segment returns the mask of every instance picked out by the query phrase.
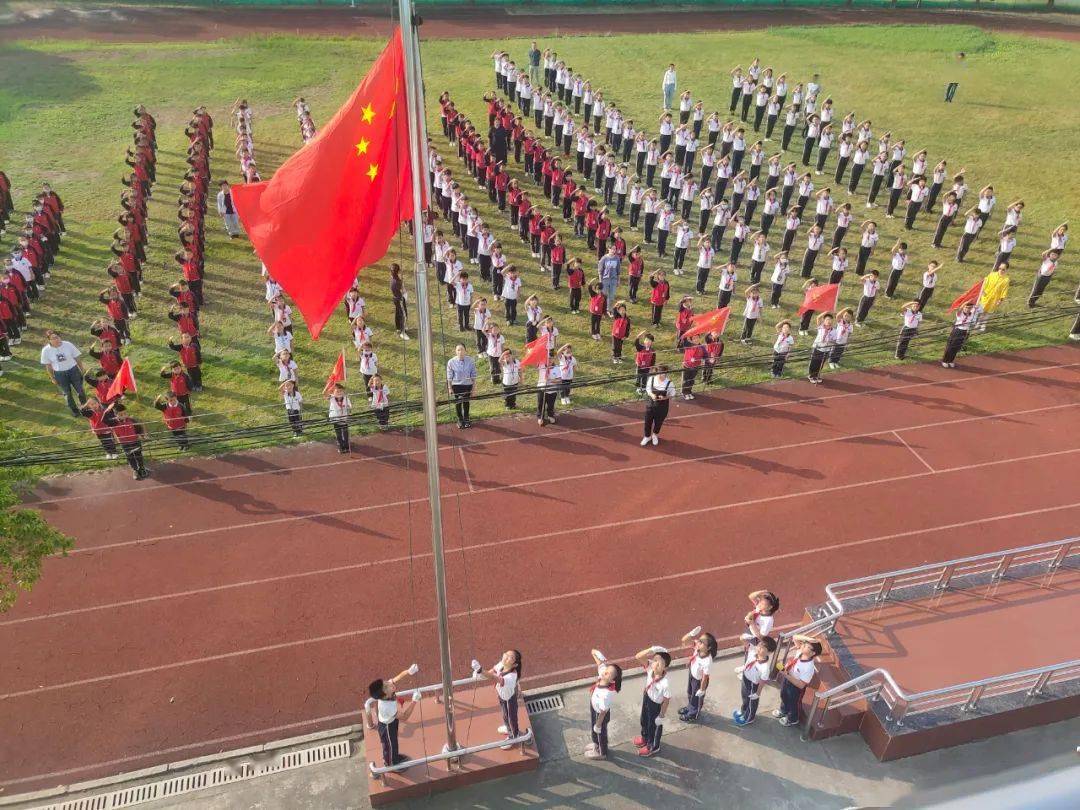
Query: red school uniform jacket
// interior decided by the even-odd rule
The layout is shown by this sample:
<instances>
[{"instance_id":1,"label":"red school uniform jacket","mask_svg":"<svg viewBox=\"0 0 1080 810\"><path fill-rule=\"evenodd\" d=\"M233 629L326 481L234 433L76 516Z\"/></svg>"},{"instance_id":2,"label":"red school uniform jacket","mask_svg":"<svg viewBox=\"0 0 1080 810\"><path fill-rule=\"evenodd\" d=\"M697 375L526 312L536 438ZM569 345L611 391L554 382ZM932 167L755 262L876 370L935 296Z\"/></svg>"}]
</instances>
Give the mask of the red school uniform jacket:
<instances>
[{"instance_id":1,"label":"red school uniform jacket","mask_svg":"<svg viewBox=\"0 0 1080 810\"><path fill-rule=\"evenodd\" d=\"M585 215L585 223L588 230L593 232L597 231L599 223L599 216L597 210L588 210Z\"/></svg>"},{"instance_id":2,"label":"red school uniform jacket","mask_svg":"<svg viewBox=\"0 0 1080 810\"><path fill-rule=\"evenodd\" d=\"M161 408L165 425L170 430L180 430L186 428L189 420L182 405L178 404L174 406L166 404Z\"/></svg>"},{"instance_id":3,"label":"red school uniform jacket","mask_svg":"<svg viewBox=\"0 0 1080 810\"><path fill-rule=\"evenodd\" d=\"M632 277L640 277L643 275L644 267L644 261L640 253L630 259L628 265L628 274Z\"/></svg>"},{"instance_id":4,"label":"red school uniform jacket","mask_svg":"<svg viewBox=\"0 0 1080 810\"><path fill-rule=\"evenodd\" d=\"M585 278L583 270L576 267L568 271L567 278L568 287L572 289L579 289L583 287Z\"/></svg>"},{"instance_id":5,"label":"red school uniform jacket","mask_svg":"<svg viewBox=\"0 0 1080 810\"><path fill-rule=\"evenodd\" d=\"M566 249L564 245L560 244L556 245L552 244L550 254L551 262L554 264L563 264L565 260Z\"/></svg>"},{"instance_id":6,"label":"red school uniform jacket","mask_svg":"<svg viewBox=\"0 0 1080 810\"><path fill-rule=\"evenodd\" d=\"M675 321L675 327L678 334L680 335L689 329L693 322L693 312L689 309L683 308L678 311Z\"/></svg>"},{"instance_id":7,"label":"red school uniform jacket","mask_svg":"<svg viewBox=\"0 0 1080 810\"><path fill-rule=\"evenodd\" d=\"M576 216L586 216L588 212L588 207L589 199L587 195L583 193L581 193L574 199L574 212Z\"/></svg>"},{"instance_id":8,"label":"red school uniform jacket","mask_svg":"<svg viewBox=\"0 0 1080 810\"><path fill-rule=\"evenodd\" d=\"M635 353L635 363L638 368L650 368L656 363L656 354L655 350L642 348Z\"/></svg>"},{"instance_id":9,"label":"red school uniform jacket","mask_svg":"<svg viewBox=\"0 0 1080 810\"><path fill-rule=\"evenodd\" d=\"M720 358L724 351L725 345L722 339L710 340L707 337L707 341L705 345L708 362L714 365Z\"/></svg>"},{"instance_id":10,"label":"red school uniform jacket","mask_svg":"<svg viewBox=\"0 0 1080 810\"><path fill-rule=\"evenodd\" d=\"M117 299L109 299L106 303L106 308L110 317L117 322L127 319L127 311L122 301Z\"/></svg>"},{"instance_id":11,"label":"red school uniform jacket","mask_svg":"<svg viewBox=\"0 0 1080 810\"><path fill-rule=\"evenodd\" d=\"M606 217L598 220L596 228L597 233L596 234L597 239L603 241L609 238L611 233L612 228L610 220Z\"/></svg>"},{"instance_id":12,"label":"red school uniform jacket","mask_svg":"<svg viewBox=\"0 0 1080 810\"><path fill-rule=\"evenodd\" d=\"M650 304L657 306L662 306L670 298L670 284L666 281L657 281L653 287L650 297Z\"/></svg>"},{"instance_id":13,"label":"red school uniform jacket","mask_svg":"<svg viewBox=\"0 0 1080 810\"><path fill-rule=\"evenodd\" d=\"M683 367L687 369L695 369L700 367L704 361L706 354L705 347L700 345L690 345L684 350L683 361Z\"/></svg>"},{"instance_id":14,"label":"red school uniform jacket","mask_svg":"<svg viewBox=\"0 0 1080 810\"><path fill-rule=\"evenodd\" d=\"M594 315L602 315L606 310L606 297L601 293L599 293L590 297L589 308L590 313Z\"/></svg>"},{"instance_id":15,"label":"red school uniform jacket","mask_svg":"<svg viewBox=\"0 0 1080 810\"><path fill-rule=\"evenodd\" d=\"M614 318L612 325L612 337L625 340L629 336L630 330L630 318L623 316Z\"/></svg>"},{"instance_id":16,"label":"red school uniform jacket","mask_svg":"<svg viewBox=\"0 0 1080 810\"><path fill-rule=\"evenodd\" d=\"M168 375L170 390L179 397L190 394L190 388L188 384L188 378L185 373Z\"/></svg>"}]
</instances>

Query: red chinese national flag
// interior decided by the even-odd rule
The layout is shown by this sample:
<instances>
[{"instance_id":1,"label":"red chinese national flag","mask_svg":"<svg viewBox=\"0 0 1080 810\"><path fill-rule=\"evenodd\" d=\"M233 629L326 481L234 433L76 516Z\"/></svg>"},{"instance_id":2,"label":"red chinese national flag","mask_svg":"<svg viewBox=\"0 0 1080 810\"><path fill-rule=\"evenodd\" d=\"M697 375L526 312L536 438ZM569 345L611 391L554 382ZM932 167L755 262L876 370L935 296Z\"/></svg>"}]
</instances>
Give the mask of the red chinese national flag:
<instances>
[{"instance_id":1,"label":"red chinese national flag","mask_svg":"<svg viewBox=\"0 0 1080 810\"><path fill-rule=\"evenodd\" d=\"M835 311L838 303L840 285L838 283L817 286L806 290L803 303L797 312L801 316L808 311L821 312Z\"/></svg>"},{"instance_id":2,"label":"red chinese national flag","mask_svg":"<svg viewBox=\"0 0 1080 810\"><path fill-rule=\"evenodd\" d=\"M685 338L710 333L714 331L722 333L726 326L730 312L730 307L725 307L699 314L693 316L693 325L681 336Z\"/></svg>"},{"instance_id":3,"label":"red chinese national flag","mask_svg":"<svg viewBox=\"0 0 1080 810\"><path fill-rule=\"evenodd\" d=\"M984 280L980 279L969 289L954 300L950 306L948 311L953 312L970 302L977 303L981 296Z\"/></svg>"},{"instance_id":4,"label":"red chinese national flag","mask_svg":"<svg viewBox=\"0 0 1080 810\"><path fill-rule=\"evenodd\" d=\"M136 383L131 365L129 359L125 358L123 361L117 374L110 386L106 394L106 399L110 401L123 395L126 391L137 392Z\"/></svg>"},{"instance_id":5,"label":"red chinese national flag","mask_svg":"<svg viewBox=\"0 0 1080 810\"><path fill-rule=\"evenodd\" d=\"M324 396L329 396L332 391L335 384L341 382L346 382L347 376L345 361L345 350L342 349L328 378L323 392Z\"/></svg>"},{"instance_id":6,"label":"red chinese national flag","mask_svg":"<svg viewBox=\"0 0 1080 810\"><path fill-rule=\"evenodd\" d=\"M382 259L401 222L411 218L411 177L402 37L398 28L357 89L325 127L299 151L290 157L269 181L232 187L236 208L258 256L302 312L310 332L315 339L352 284L359 269Z\"/></svg>"},{"instance_id":7,"label":"red chinese national flag","mask_svg":"<svg viewBox=\"0 0 1080 810\"><path fill-rule=\"evenodd\" d=\"M546 364L549 355L548 348L548 340L546 336L535 339L525 345L525 352L520 366L539 365Z\"/></svg>"}]
</instances>

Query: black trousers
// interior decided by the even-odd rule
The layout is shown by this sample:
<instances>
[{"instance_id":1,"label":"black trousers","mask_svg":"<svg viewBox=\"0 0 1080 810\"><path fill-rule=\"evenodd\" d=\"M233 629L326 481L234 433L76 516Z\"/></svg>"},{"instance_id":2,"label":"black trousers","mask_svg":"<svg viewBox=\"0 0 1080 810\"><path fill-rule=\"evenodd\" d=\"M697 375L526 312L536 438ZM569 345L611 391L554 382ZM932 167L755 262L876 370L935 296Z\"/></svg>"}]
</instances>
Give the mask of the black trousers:
<instances>
[{"instance_id":1,"label":"black trousers","mask_svg":"<svg viewBox=\"0 0 1080 810\"><path fill-rule=\"evenodd\" d=\"M731 299L734 290L719 289L718 293L717 304L717 309L722 309L728 305Z\"/></svg>"},{"instance_id":2,"label":"black trousers","mask_svg":"<svg viewBox=\"0 0 1080 810\"><path fill-rule=\"evenodd\" d=\"M770 305L774 306L778 306L780 302L784 285L783 284L773 283L771 287Z\"/></svg>"},{"instance_id":3,"label":"black trousers","mask_svg":"<svg viewBox=\"0 0 1080 810\"><path fill-rule=\"evenodd\" d=\"M744 324L740 340L747 340L751 339L755 327L758 319L756 318L744 318Z\"/></svg>"},{"instance_id":4,"label":"black trousers","mask_svg":"<svg viewBox=\"0 0 1080 810\"><path fill-rule=\"evenodd\" d=\"M787 359L787 353L782 353L774 352L772 361L771 372L773 376L780 376L783 372L784 367Z\"/></svg>"},{"instance_id":5,"label":"black trousers","mask_svg":"<svg viewBox=\"0 0 1080 810\"><path fill-rule=\"evenodd\" d=\"M887 282L885 293L887 297L892 298L904 271L897 269L892 269Z\"/></svg>"},{"instance_id":6,"label":"black trousers","mask_svg":"<svg viewBox=\"0 0 1080 810\"><path fill-rule=\"evenodd\" d=\"M848 191L853 194L857 189L861 176L865 167L865 164L855 163L852 167L851 175L848 186Z\"/></svg>"},{"instance_id":7,"label":"black trousers","mask_svg":"<svg viewBox=\"0 0 1080 810\"><path fill-rule=\"evenodd\" d=\"M951 225L953 221L953 216L940 216L935 232L933 242L933 246L938 248L943 247L941 243L948 229Z\"/></svg>"},{"instance_id":8,"label":"black trousers","mask_svg":"<svg viewBox=\"0 0 1080 810\"><path fill-rule=\"evenodd\" d=\"M926 306L931 298L935 288L933 287L923 287L920 292L918 299L920 306L920 311L924 311Z\"/></svg>"},{"instance_id":9,"label":"black trousers","mask_svg":"<svg viewBox=\"0 0 1080 810\"><path fill-rule=\"evenodd\" d=\"M857 311L856 320L857 323L864 323L875 300L876 296L867 296L863 295L860 300Z\"/></svg>"},{"instance_id":10,"label":"black trousers","mask_svg":"<svg viewBox=\"0 0 1080 810\"><path fill-rule=\"evenodd\" d=\"M698 368L684 368L682 376L682 394L692 394L693 387L698 374Z\"/></svg>"},{"instance_id":11,"label":"black trousers","mask_svg":"<svg viewBox=\"0 0 1080 810\"><path fill-rule=\"evenodd\" d=\"M596 746L597 752L602 756L606 756L608 752L608 726L611 715L610 711L605 713L603 721L600 725L600 731L598 734L595 730L597 722L597 712L590 705L590 730L592 741Z\"/></svg>"},{"instance_id":12,"label":"black trousers","mask_svg":"<svg viewBox=\"0 0 1080 810\"><path fill-rule=\"evenodd\" d=\"M508 736L517 738L516 737L520 736L518 718L518 709L517 696L516 694L507 700L499 699L502 712L504 724L507 729Z\"/></svg>"},{"instance_id":13,"label":"black trousers","mask_svg":"<svg viewBox=\"0 0 1080 810\"><path fill-rule=\"evenodd\" d=\"M570 312L579 312L582 293L581 287L570 288L569 293L569 304ZM633 282L633 277L631 277L631 286L634 287Z\"/></svg>"},{"instance_id":14,"label":"black trousers","mask_svg":"<svg viewBox=\"0 0 1080 810\"><path fill-rule=\"evenodd\" d=\"M915 220L921 208L921 203L917 202L909 202L907 208L905 220L905 228L909 230L913 228Z\"/></svg>"},{"instance_id":15,"label":"black trousers","mask_svg":"<svg viewBox=\"0 0 1080 810\"><path fill-rule=\"evenodd\" d=\"M451 386L455 404L455 413L460 425L463 425L469 421L470 409L470 400L473 388L473 384L456 384Z\"/></svg>"},{"instance_id":16,"label":"black trousers","mask_svg":"<svg viewBox=\"0 0 1080 810\"><path fill-rule=\"evenodd\" d=\"M542 419L546 417L551 419L555 419L555 405L558 392L557 388L546 388L537 391L537 418Z\"/></svg>"},{"instance_id":17,"label":"black trousers","mask_svg":"<svg viewBox=\"0 0 1080 810\"><path fill-rule=\"evenodd\" d=\"M917 329L905 327L901 329L896 349L896 358L901 360L905 359L909 347L912 340L917 334Z\"/></svg>"},{"instance_id":18,"label":"black trousers","mask_svg":"<svg viewBox=\"0 0 1080 810\"><path fill-rule=\"evenodd\" d=\"M701 687L701 681L688 674L687 699L688 703L685 715L688 718L697 718L703 709L704 695L698 697L696 694Z\"/></svg>"},{"instance_id":19,"label":"black trousers","mask_svg":"<svg viewBox=\"0 0 1080 810\"><path fill-rule=\"evenodd\" d=\"M659 434L668 415L670 404L667 399L655 400L650 399L646 406L643 435L646 437ZM639 373L639 380L642 375Z\"/></svg>"},{"instance_id":20,"label":"black trousers","mask_svg":"<svg viewBox=\"0 0 1080 810\"><path fill-rule=\"evenodd\" d=\"M129 465L135 473L142 475L146 470L141 443L136 441L135 443L121 444L122 451Z\"/></svg>"},{"instance_id":21,"label":"black trousers","mask_svg":"<svg viewBox=\"0 0 1080 810\"><path fill-rule=\"evenodd\" d=\"M656 720L659 716L662 704L654 702L647 695L643 695L642 705L640 717L641 735L647 748L653 751L659 750L662 733L662 726L656 724Z\"/></svg>"},{"instance_id":22,"label":"black trousers","mask_svg":"<svg viewBox=\"0 0 1080 810\"><path fill-rule=\"evenodd\" d=\"M969 335L969 330L959 328L954 326L947 340L942 360L945 363L953 363L959 352L961 350Z\"/></svg>"},{"instance_id":23,"label":"black trousers","mask_svg":"<svg viewBox=\"0 0 1080 810\"><path fill-rule=\"evenodd\" d=\"M785 678L782 682L780 691L781 695L781 716L794 724L799 722L799 712L801 702L805 688L797 688Z\"/></svg>"},{"instance_id":24,"label":"black trousers","mask_svg":"<svg viewBox=\"0 0 1080 810\"><path fill-rule=\"evenodd\" d=\"M1034 307L1052 279L1052 275L1047 275L1037 274L1028 301L1028 307Z\"/></svg>"},{"instance_id":25,"label":"black trousers","mask_svg":"<svg viewBox=\"0 0 1080 810\"><path fill-rule=\"evenodd\" d=\"M516 393L518 389L518 385L504 385L503 388L505 405L507 409L512 409L516 408Z\"/></svg>"},{"instance_id":26,"label":"black trousers","mask_svg":"<svg viewBox=\"0 0 1080 810\"><path fill-rule=\"evenodd\" d=\"M289 423L292 427L294 435L298 436L303 435L303 431L301 411L299 410L287 409L287 418Z\"/></svg>"},{"instance_id":27,"label":"black trousers","mask_svg":"<svg viewBox=\"0 0 1080 810\"><path fill-rule=\"evenodd\" d=\"M811 353L808 369L808 376L814 379L818 378L822 367L827 357L828 352L822 349L814 348Z\"/></svg>"},{"instance_id":28,"label":"black trousers","mask_svg":"<svg viewBox=\"0 0 1080 810\"><path fill-rule=\"evenodd\" d=\"M399 757L398 740L399 719L395 719L389 723L385 723L379 722L377 726L379 736L382 748L384 766L390 766L396 763Z\"/></svg>"},{"instance_id":29,"label":"black trousers","mask_svg":"<svg viewBox=\"0 0 1080 810\"><path fill-rule=\"evenodd\" d=\"M741 693L742 701L740 713L744 721L750 721L755 719L759 702L760 683L754 684L744 674L741 679Z\"/></svg>"},{"instance_id":30,"label":"black trousers","mask_svg":"<svg viewBox=\"0 0 1080 810\"><path fill-rule=\"evenodd\" d=\"M971 246L975 242L976 235L965 232L962 236L957 250L956 257L956 261L963 261Z\"/></svg>"},{"instance_id":31,"label":"black trousers","mask_svg":"<svg viewBox=\"0 0 1080 810\"><path fill-rule=\"evenodd\" d=\"M350 445L349 440L349 427L347 422L343 421L334 421L333 426L336 440L339 450L347 451Z\"/></svg>"}]
</instances>

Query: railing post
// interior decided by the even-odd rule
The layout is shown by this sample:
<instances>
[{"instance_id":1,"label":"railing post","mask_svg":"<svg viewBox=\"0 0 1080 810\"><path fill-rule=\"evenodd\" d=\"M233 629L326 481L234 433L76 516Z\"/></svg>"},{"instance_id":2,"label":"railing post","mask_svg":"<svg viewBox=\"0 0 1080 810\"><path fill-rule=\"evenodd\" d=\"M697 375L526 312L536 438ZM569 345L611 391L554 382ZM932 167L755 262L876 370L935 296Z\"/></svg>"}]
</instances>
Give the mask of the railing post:
<instances>
[{"instance_id":1,"label":"railing post","mask_svg":"<svg viewBox=\"0 0 1080 810\"><path fill-rule=\"evenodd\" d=\"M1056 571L1062 564L1071 551L1075 544L1071 542L1062 545L1049 565L1048 570L1051 571Z\"/></svg>"},{"instance_id":2,"label":"railing post","mask_svg":"<svg viewBox=\"0 0 1080 810\"><path fill-rule=\"evenodd\" d=\"M894 577L886 577L883 581L878 593L874 598L874 602L883 602L888 598L894 583Z\"/></svg>"},{"instance_id":3,"label":"railing post","mask_svg":"<svg viewBox=\"0 0 1080 810\"><path fill-rule=\"evenodd\" d=\"M984 690L985 686L981 684L973 688L967 700L961 708L961 711L966 712L970 712L975 710Z\"/></svg>"},{"instance_id":4,"label":"railing post","mask_svg":"<svg viewBox=\"0 0 1080 810\"><path fill-rule=\"evenodd\" d=\"M808 741L810 738L811 730L815 722L818 722L819 710L819 706L821 703L821 699L819 695L815 693L810 709L807 714L807 716L801 736L802 741ZM823 716L823 710L819 713Z\"/></svg>"},{"instance_id":5,"label":"railing post","mask_svg":"<svg viewBox=\"0 0 1080 810\"><path fill-rule=\"evenodd\" d=\"M1014 554L1007 554L1002 557L997 568L991 578L992 582L999 582L1005 575L1012 563L1014 558Z\"/></svg>"},{"instance_id":6,"label":"railing post","mask_svg":"<svg viewBox=\"0 0 1080 810\"><path fill-rule=\"evenodd\" d=\"M943 570L937 582L934 587L935 592L946 590L948 587L955 570L955 565L947 565Z\"/></svg>"},{"instance_id":7,"label":"railing post","mask_svg":"<svg viewBox=\"0 0 1080 810\"><path fill-rule=\"evenodd\" d=\"M1036 697L1041 696L1050 679L1055 671L1053 670L1048 670L1040 675L1031 689L1026 692L1029 697Z\"/></svg>"}]
</instances>

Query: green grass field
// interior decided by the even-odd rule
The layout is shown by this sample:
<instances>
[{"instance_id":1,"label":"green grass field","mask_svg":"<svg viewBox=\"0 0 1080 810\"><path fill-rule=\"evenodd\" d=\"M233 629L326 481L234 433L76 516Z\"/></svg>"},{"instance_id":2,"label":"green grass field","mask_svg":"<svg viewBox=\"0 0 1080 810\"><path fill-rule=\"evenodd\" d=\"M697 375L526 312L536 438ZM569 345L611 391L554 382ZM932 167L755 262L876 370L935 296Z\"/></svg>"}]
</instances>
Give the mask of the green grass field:
<instances>
[{"instance_id":1,"label":"green grass field","mask_svg":"<svg viewBox=\"0 0 1080 810\"><path fill-rule=\"evenodd\" d=\"M132 106L144 102L158 119L159 167L153 202L144 290L128 353L142 382L136 413L159 429L159 415L148 404L158 390L156 371L174 355L164 347L174 328L166 318L176 250L175 203L182 170L183 126L194 106L205 103L216 119L215 179L238 177L227 108L242 95L255 110L256 157L265 177L301 144L291 100L306 96L317 125L324 123L354 87L383 43L365 39L324 39L281 36L217 42L139 45L39 41L0 46L0 167L12 178L17 209L24 209L41 180L49 180L65 200L68 231L45 295L0 384L0 438L5 452L89 439L84 422L72 418L36 361L44 327L55 326L87 349L87 327L100 311L95 295L104 285ZM860 340L896 334L899 304L917 293L922 269L931 257L945 262L925 325L944 323L946 303L989 269L1005 204L1020 197L1028 203L1014 262L1011 310L1019 312L1052 227L1077 215L1075 155L1080 154L1079 47L1065 42L996 34L965 27L844 26L737 33L562 38L549 44L638 122L655 121L660 99L659 78L668 60L678 62L680 86L725 112L730 68L756 56L799 81L817 71L841 114L850 110L907 140L910 152L926 147L932 163L945 156L952 168L967 167L968 186L996 185L999 209L963 267L954 263L951 250L933 252L929 243L935 219L924 218L909 237L911 261L895 303L882 298ZM245 240L229 241L212 211L208 216L206 293L209 303L203 314L205 392L195 398L195 410L206 426L261 424L282 419L258 262ZM485 125L482 94L492 88L490 53L498 46L523 55L528 40L512 41L434 41L423 46L431 135L457 176L465 173L438 129L436 95L445 88L472 119ZM589 341L587 317L568 315L564 290L554 294L504 220L470 184L465 184L514 262L524 269L525 293L536 292L580 358L579 378L610 374L610 344ZM403 347L393 333L385 263L408 260L411 241L403 235L381 265L363 270L361 283L393 401L418 398L415 340ZM339 349L350 342L344 316L335 317L317 344L297 327L296 355L311 417L323 411L318 393ZM969 350L980 352L1060 342L1069 322L1060 318L1032 325L994 330L971 341ZM1048 308L1071 302L1079 277L1074 250L1067 254L1044 300ZM940 92L951 52L970 54L956 104L943 105ZM575 399L575 405L605 404L633 397L632 384L587 387ZM886 220L880 208L873 214L884 232L874 266L887 268L888 248L902 231L902 220ZM729 339L728 358L764 351L778 314L767 308L756 346L748 349ZM765 366L719 375L720 385L744 384L768 377ZM851 366L891 363L890 348L853 358ZM941 340L913 345L913 360L938 356ZM692 291L692 254L686 275L674 280L673 298ZM437 363L457 340L457 330L437 336ZM793 314L799 295L794 277L785 296L784 317ZM435 323L454 319L439 295ZM480 415L504 412L500 400L479 406ZM525 328L520 325L509 333L510 345L520 348ZM645 325L646 306L631 312L635 330ZM856 304L859 291L849 283L842 303ZM570 254L583 253L584 243L570 238ZM5 254L14 239L10 233L0 243ZM48 436L46 443L24 441L28 436ZM857 198L856 225L866 211ZM647 270L660 266L650 251Z\"/></svg>"}]
</instances>

